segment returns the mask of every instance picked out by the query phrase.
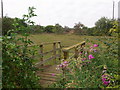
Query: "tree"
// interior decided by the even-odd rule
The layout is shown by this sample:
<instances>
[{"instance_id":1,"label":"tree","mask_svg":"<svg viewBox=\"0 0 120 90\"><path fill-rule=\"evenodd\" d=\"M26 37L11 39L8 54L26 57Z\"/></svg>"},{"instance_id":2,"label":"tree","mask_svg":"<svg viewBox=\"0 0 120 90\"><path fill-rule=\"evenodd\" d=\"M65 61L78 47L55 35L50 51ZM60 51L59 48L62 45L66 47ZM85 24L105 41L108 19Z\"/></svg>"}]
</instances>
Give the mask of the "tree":
<instances>
[{"instance_id":1,"label":"tree","mask_svg":"<svg viewBox=\"0 0 120 90\"><path fill-rule=\"evenodd\" d=\"M64 26L64 30L65 32L69 32L71 30L68 26Z\"/></svg>"},{"instance_id":2,"label":"tree","mask_svg":"<svg viewBox=\"0 0 120 90\"><path fill-rule=\"evenodd\" d=\"M102 17L95 23L96 33L99 33L99 35L109 35L109 32L108 34L110 27L111 29L113 25L112 24L112 20L109 19L105 17Z\"/></svg>"},{"instance_id":3,"label":"tree","mask_svg":"<svg viewBox=\"0 0 120 90\"><path fill-rule=\"evenodd\" d=\"M33 25L32 27L31 25L30 33L43 33L45 29L45 27L40 25Z\"/></svg>"},{"instance_id":4,"label":"tree","mask_svg":"<svg viewBox=\"0 0 120 90\"><path fill-rule=\"evenodd\" d=\"M83 31L82 30L84 26L82 23L78 22L79 23L75 23L74 29L76 34L78 34L82 35L83 33L82 34Z\"/></svg>"},{"instance_id":5,"label":"tree","mask_svg":"<svg viewBox=\"0 0 120 90\"><path fill-rule=\"evenodd\" d=\"M20 20L17 20L17 24L18 24L16 28L17 28L21 27L18 25L24 26L22 27L27 27L27 25L24 21L24 20L17 18L12 18L5 16L2 21L2 30L3 28L2 33L3 35L7 35L7 32L9 36L11 34L9 33L8 32L8 31L14 29L13 25L14 21L14 20L18 19ZM21 31L17 32L18 33Z\"/></svg>"},{"instance_id":6,"label":"tree","mask_svg":"<svg viewBox=\"0 0 120 90\"><path fill-rule=\"evenodd\" d=\"M2 29L2 35L6 35L9 30L13 29L13 25L12 25L14 21L14 19L9 17L5 16L2 21L2 27L3 31Z\"/></svg>"},{"instance_id":7,"label":"tree","mask_svg":"<svg viewBox=\"0 0 120 90\"><path fill-rule=\"evenodd\" d=\"M56 23L58 24L55 24L53 32L54 31L55 33L59 33L57 34L63 33L63 28L60 24Z\"/></svg>"},{"instance_id":8,"label":"tree","mask_svg":"<svg viewBox=\"0 0 120 90\"><path fill-rule=\"evenodd\" d=\"M119 33L120 28L119 23L116 19L113 23L113 27L108 31L110 32L112 36L119 36L120 38L120 31Z\"/></svg>"},{"instance_id":9,"label":"tree","mask_svg":"<svg viewBox=\"0 0 120 90\"><path fill-rule=\"evenodd\" d=\"M53 33L54 31L53 32L54 26L53 25L49 25L45 27L45 32L49 33Z\"/></svg>"}]
</instances>

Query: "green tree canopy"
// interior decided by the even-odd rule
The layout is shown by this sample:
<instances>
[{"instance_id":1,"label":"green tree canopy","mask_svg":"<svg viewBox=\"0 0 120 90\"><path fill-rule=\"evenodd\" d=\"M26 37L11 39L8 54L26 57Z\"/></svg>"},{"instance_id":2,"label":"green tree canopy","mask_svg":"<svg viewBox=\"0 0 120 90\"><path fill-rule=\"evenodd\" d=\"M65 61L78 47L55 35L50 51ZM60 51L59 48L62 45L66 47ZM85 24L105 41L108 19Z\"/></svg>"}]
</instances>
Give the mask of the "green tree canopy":
<instances>
[{"instance_id":1,"label":"green tree canopy","mask_svg":"<svg viewBox=\"0 0 120 90\"><path fill-rule=\"evenodd\" d=\"M45 27L45 32L49 33L53 33L54 26L53 25L49 25Z\"/></svg>"},{"instance_id":2,"label":"green tree canopy","mask_svg":"<svg viewBox=\"0 0 120 90\"><path fill-rule=\"evenodd\" d=\"M75 33L82 35L83 34L83 30L82 30L84 26L81 22L77 22L79 23L75 23L74 29L75 31Z\"/></svg>"},{"instance_id":3,"label":"green tree canopy","mask_svg":"<svg viewBox=\"0 0 120 90\"><path fill-rule=\"evenodd\" d=\"M54 32L57 33L63 33L63 28L60 24L56 23L58 24L55 24L54 28Z\"/></svg>"},{"instance_id":4,"label":"green tree canopy","mask_svg":"<svg viewBox=\"0 0 120 90\"><path fill-rule=\"evenodd\" d=\"M6 16L4 18L3 16L2 25L2 33L3 35L7 35L7 32L10 30L14 29L13 25L15 18L11 18ZM17 23L18 25L17 29L19 26L20 25L21 25L25 27L28 25L24 22L24 20L17 18L18 19L19 19ZM10 36L10 33L9 34Z\"/></svg>"},{"instance_id":5,"label":"green tree canopy","mask_svg":"<svg viewBox=\"0 0 120 90\"><path fill-rule=\"evenodd\" d=\"M95 32L98 33L100 34L98 35L109 35L109 33L108 33L110 28L114 25L112 25L112 20L105 17L101 17L95 24L95 27L97 31Z\"/></svg>"}]
</instances>

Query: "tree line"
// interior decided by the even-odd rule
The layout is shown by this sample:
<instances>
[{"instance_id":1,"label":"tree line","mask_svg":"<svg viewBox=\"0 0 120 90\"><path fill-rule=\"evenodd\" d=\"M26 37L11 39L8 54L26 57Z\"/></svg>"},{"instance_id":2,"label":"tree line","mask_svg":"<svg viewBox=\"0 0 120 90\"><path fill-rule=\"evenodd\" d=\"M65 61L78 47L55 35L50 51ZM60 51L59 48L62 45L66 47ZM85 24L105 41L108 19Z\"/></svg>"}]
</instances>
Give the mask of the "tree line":
<instances>
[{"instance_id":1,"label":"tree line","mask_svg":"<svg viewBox=\"0 0 120 90\"><path fill-rule=\"evenodd\" d=\"M33 34L38 33L53 33L60 34L69 33L71 32L78 35L83 35L98 36L102 36L104 35L111 36L111 33L109 31L113 26L113 21L115 20L109 19L106 17L102 17L97 21L95 22L95 26L90 28L89 28L80 22L76 23L75 24L73 28L67 27L69 26L64 26L64 27L58 23L54 25L40 26L42 25L30 25L31 28L30 29L28 32ZM3 29L2 34L4 35L8 35L6 34L10 35L10 33L8 33L8 31L14 29L13 24L15 20L15 18L12 18L5 16L2 21L2 27ZM24 21L24 20L17 18L19 19L17 23L19 24L17 25L22 25L23 27L27 27L28 24L25 22ZM22 31L18 31L20 32L16 32L19 33L24 32Z\"/></svg>"}]
</instances>

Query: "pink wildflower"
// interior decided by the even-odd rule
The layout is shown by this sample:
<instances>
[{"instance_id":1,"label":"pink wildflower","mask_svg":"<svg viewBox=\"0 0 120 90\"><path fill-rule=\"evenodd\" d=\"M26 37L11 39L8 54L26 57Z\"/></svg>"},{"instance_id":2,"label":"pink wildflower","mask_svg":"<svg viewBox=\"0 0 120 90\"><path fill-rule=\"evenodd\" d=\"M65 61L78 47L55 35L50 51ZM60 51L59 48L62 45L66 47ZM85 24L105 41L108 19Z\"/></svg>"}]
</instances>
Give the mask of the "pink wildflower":
<instances>
[{"instance_id":1,"label":"pink wildflower","mask_svg":"<svg viewBox=\"0 0 120 90\"><path fill-rule=\"evenodd\" d=\"M93 46L89 47L92 48L93 48Z\"/></svg>"},{"instance_id":2,"label":"pink wildflower","mask_svg":"<svg viewBox=\"0 0 120 90\"><path fill-rule=\"evenodd\" d=\"M82 61L86 60L86 58L83 58Z\"/></svg>"},{"instance_id":3,"label":"pink wildflower","mask_svg":"<svg viewBox=\"0 0 120 90\"><path fill-rule=\"evenodd\" d=\"M107 79L108 75L102 75L102 81L104 85L108 85L110 82L111 81L107 81Z\"/></svg>"},{"instance_id":4,"label":"pink wildflower","mask_svg":"<svg viewBox=\"0 0 120 90\"><path fill-rule=\"evenodd\" d=\"M69 62L65 61L62 63L66 64Z\"/></svg>"},{"instance_id":5,"label":"pink wildflower","mask_svg":"<svg viewBox=\"0 0 120 90\"><path fill-rule=\"evenodd\" d=\"M92 62L88 62L86 63L90 63Z\"/></svg>"},{"instance_id":6,"label":"pink wildflower","mask_svg":"<svg viewBox=\"0 0 120 90\"><path fill-rule=\"evenodd\" d=\"M109 81L104 81L103 84L105 85L107 85L111 82Z\"/></svg>"},{"instance_id":7,"label":"pink wildflower","mask_svg":"<svg viewBox=\"0 0 120 90\"><path fill-rule=\"evenodd\" d=\"M91 43L88 43L88 45L91 45Z\"/></svg>"},{"instance_id":8,"label":"pink wildflower","mask_svg":"<svg viewBox=\"0 0 120 90\"><path fill-rule=\"evenodd\" d=\"M59 67L62 67L64 65L60 64Z\"/></svg>"},{"instance_id":9,"label":"pink wildflower","mask_svg":"<svg viewBox=\"0 0 120 90\"><path fill-rule=\"evenodd\" d=\"M94 47L98 47L98 45L96 44L94 44Z\"/></svg>"},{"instance_id":10,"label":"pink wildflower","mask_svg":"<svg viewBox=\"0 0 120 90\"><path fill-rule=\"evenodd\" d=\"M94 52L98 52L96 51L98 50L94 49L93 48Z\"/></svg>"},{"instance_id":11,"label":"pink wildflower","mask_svg":"<svg viewBox=\"0 0 120 90\"><path fill-rule=\"evenodd\" d=\"M88 51L92 52L93 50L93 48L92 48Z\"/></svg>"},{"instance_id":12,"label":"pink wildflower","mask_svg":"<svg viewBox=\"0 0 120 90\"><path fill-rule=\"evenodd\" d=\"M82 52L79 53L82 54Z\"/></svg>"},{"instance_id":13,"label":"pink wildflower","mask_svg":"<svg viewBox=\"0 0 120 90\"><path fill-rule=\"evenodd\" d=\"M55 76L54 72L53 74L52 72L52 76Z\"/></svg>"},{"instance_id":14,"label":"pink wildflower","mask_svg":"<svg viewBox=\"0 0 120 90\"><path fill-rule=\"evenodd\" d=\"M89 60L95 58L91 55L88 56Z\"/></svg>"},{"instance_id":15,"label":"pink wildflower","mask_svg":"<svg viewBox=\"0 0 120 90\"><path fill-rule=\"evenodd\" d=\"M106 78L102 78L102 81L108 80Z\"/></svg>"}]
</instances>

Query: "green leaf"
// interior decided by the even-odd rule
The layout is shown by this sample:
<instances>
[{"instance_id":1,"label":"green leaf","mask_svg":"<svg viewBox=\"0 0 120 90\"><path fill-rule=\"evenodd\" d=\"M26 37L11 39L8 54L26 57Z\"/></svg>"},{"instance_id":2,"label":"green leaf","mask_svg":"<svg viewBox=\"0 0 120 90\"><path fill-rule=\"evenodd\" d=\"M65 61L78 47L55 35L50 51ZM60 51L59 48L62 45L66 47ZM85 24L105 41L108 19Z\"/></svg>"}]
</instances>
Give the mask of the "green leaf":
<instances>
[{"instance_id":1,"label":"green leaf","mask_svg":"<svg viewBox=\"0 0 120 90\"><path fill-rule=\"evenodd\" d=\"M120 80L120 75L114 75L114 76L116 80Z\"/></svg>"}]
</instances>

